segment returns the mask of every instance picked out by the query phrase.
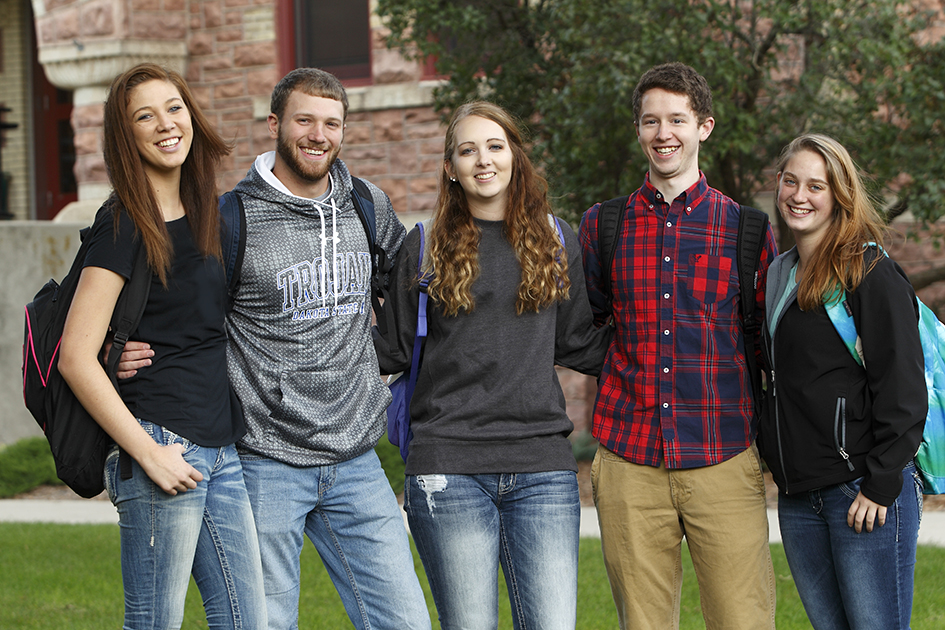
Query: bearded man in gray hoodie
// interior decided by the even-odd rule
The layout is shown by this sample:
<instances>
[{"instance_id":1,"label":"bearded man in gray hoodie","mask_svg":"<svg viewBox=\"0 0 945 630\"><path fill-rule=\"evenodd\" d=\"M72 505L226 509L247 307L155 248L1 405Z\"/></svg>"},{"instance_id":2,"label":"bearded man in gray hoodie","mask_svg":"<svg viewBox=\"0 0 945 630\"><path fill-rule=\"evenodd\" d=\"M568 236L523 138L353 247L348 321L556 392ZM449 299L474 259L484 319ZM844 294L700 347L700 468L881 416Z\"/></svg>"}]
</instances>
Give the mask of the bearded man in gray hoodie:
<instances>
[{"instance_id":1,"label":"bearded man in gray hoodie","mask_svg":"<svg viewBox=\"0 0 945 630\"><path fill-rule=\"evenodd\" d=\"M262 559L270 630L297 629L300 585L300 554L305 534L314 543L355 628L430 629L430 619L414 568L401 511L373 449L382 433L390 394L379 378L377 359L371 339L371 247L352 199L352 177L338 155L342 147L348 103L344 88L333 74L305 67L288 73L273 90L268 125L277 150L258 156L248 174L234 189L245 209L245 250L228 320L228 374L243 406L248 432L239 445L244 477L254 514ZM406 232L394 213L388 196L368 182L376 213L376 245L394 258ZM129 342L120 367L127 375L149 363L149 348Z\"/></svg>"}]
</instances>

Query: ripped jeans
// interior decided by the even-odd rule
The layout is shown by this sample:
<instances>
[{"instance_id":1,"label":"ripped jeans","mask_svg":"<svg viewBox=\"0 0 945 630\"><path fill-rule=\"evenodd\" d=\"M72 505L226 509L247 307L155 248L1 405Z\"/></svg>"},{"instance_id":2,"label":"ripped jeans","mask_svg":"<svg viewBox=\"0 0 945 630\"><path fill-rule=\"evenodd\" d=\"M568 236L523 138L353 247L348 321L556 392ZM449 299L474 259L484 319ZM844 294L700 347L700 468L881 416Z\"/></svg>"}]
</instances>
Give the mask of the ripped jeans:
<instances>
[{"instance_id":1,"label":"ripped jeans","mask_svg":"<svg viewBox=\"0 0 945 630\"><path fill-rule=\"evenodd\" d=\"M580 503L576 474L570 470L536 473L460 475L410 475L406 479L404 504L410 527L425 569L443 629L493 630L498 624L498 569L500 564L505 575L515 628L573 629L575 625L580 514Z\"/></svg>"}]
</instances>

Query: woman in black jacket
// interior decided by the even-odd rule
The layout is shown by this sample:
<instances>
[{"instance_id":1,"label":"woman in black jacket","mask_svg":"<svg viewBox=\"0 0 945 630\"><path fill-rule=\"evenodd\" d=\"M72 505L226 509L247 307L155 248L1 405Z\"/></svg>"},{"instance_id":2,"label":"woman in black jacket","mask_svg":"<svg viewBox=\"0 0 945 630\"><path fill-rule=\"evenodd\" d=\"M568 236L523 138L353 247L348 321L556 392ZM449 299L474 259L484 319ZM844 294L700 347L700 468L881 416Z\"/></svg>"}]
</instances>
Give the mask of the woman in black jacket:
<instances>
[{"instance_id":1,"label":"woman in black jacket","mask_svg":"<svg viewBox=\"0 0 945 630\"><path fill-rule=\"evenodd\" d=\"M915 553L922 497L913 459L922 436L927 404L915 293L904 273L880 248L884 227L848 153L835 139L811 133L795 139L782 153L778 172L777 208L796 240L796 247L777 258L767 272L765 350L770 380L758 444L780 490L778 514L786 555L805 609L815 629L909 628L911 614ZM825 309L837 301L853 316L864 367L850 354Z\"/></svg>"}]
</instances>

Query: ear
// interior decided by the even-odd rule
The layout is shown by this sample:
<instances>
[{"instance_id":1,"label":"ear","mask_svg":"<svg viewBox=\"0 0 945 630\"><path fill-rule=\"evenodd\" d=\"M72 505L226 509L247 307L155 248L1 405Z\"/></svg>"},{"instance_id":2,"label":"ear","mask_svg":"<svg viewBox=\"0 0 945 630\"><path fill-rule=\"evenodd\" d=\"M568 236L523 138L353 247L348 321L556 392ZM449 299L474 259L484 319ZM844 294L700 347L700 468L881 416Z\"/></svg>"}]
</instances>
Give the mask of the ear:
<instances>
[{"instance_id":1,"label":"ear","mask_svg":"<svg viewBox=\"0 0 945 630\"><path fill-rule=\"evenodd\" d=\"M279 131L279 119L274 113L270 113L267 118L267 122L271 139L277 139Z\"/></svg>"},{"instance_id":2,"label":"ear","mask_svg":"<svg viewBox=\"0 0 945 630\"><path fill-rule=\"evenodd\" d=\"M444 160L443 164L444 170L446 174L449 179L455 179L455 174L454 174L452 162L449 160Z\"/></svg>"},{"instance_id":3,"label":"ear","mask_svg":"<svg viewBox=\"0 0 945 630\"><path fill-rule=\"evenodd\" d=\"M714 128L715 122L714 117L708 117L700 126L700 142L705 141L711 134Z\"/></svg>"}]
</instances>

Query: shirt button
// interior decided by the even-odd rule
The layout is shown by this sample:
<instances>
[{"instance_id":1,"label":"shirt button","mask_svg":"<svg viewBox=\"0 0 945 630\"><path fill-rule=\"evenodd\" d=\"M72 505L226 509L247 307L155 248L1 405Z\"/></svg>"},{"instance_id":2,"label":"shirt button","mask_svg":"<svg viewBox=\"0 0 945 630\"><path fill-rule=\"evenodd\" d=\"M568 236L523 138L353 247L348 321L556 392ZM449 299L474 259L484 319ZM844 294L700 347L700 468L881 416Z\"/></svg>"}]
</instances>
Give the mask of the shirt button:
<instances>
[{"instance_id":1,"label":"shirt button","mask_svg":"<svg viewBox=\"0 0 945 630\"><path fill-rule=\"evenodd\" d=\"M663 403L663 405L662 405L664 409L669 407L669 404L667 403Z\"/></svg>"},{"instance_id":2,"label":"shirt button","mask_svg":"<svg viewBox=\"0 0 945 630\"><path fill-rule=\"evenodd\" d=\"M692 210L692 208L691 207L687 207L686 210L687 212L691 212Z\"/></svg>"},{"instance_id":3,"label":"shirt button","mask_svg":"<svg viewBox=\"0 0 945 630\"><path fill-rule=\"evenodd\" d=\"M663 295L664 299L668 299L670 298L670 294L668 293L666 293Z\"/></svg>"},{"instance_id":4,"label":"shirt button","mask_svg":"<svg viewBox=\"0 0 945 630\"><path fill-rule=\"evenodd\" d=\"M671 260L669 256L665 256L667 257L664 257L664 261L666 262L670 262L670 260Z\"/></svg>"},{"instance_id":5,"label":"shirt button","mask_svg":"<svg viewBox=\"0 0 945 630\"><path fill-rule=\"evenodd\" d=\"M671 222L667 222L666 225L668 227L672 227L672 223Z\"/></svg>"},{"instance_id":6,"label":"shirt button","mask_svg":"<svg viewBox=\"0 0 945 630\"><path fill-rule=\"evenodd\" d=\"M649 204L649 209L653 209L654 207L654 205L653 204Z\"/></svg>"},{"instance_id":7,"label":"shirt button","mask_svg":"<svg viewBox=\"0 0 945 630\"><path fill-rule=\"evenodd\" d=\"M665 335L663 336L668 336L670 333L671 332L667 329L668 330L664 330L663 334Z\"/></svg>"},{"instance_id":8,"label":"shirt button","mask_svg":"<svg viewBox=\"0 0 945 630\"><path fill-rule=\"evenodd\" d=\"M669 373L670 369L668 367L664 367L663 370L664 373Z\"/></svg>"}]
</instances>

